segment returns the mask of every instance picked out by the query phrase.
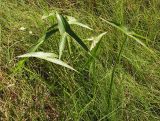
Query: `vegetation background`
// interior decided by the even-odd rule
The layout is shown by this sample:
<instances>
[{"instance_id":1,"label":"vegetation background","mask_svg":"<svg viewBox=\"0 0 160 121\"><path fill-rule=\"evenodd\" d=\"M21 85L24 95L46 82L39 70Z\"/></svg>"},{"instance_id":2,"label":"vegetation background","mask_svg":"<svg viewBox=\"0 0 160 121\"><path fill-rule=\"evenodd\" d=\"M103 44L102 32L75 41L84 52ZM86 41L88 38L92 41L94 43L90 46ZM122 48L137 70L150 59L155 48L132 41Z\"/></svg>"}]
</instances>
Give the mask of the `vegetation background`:
<instances>
[{"instance_id":1,"label":"vegetation background","mask_svg":"<svg viewBox=\"0 0 160 121\"><path fill-rule=\"evenodd\" d=\"M31 121L29 120L51 121L55 120L62 121L105 121L109 120L116 121L156 121L160 120L160 45L160 0L0 0L0 120L5 121ZM71 53L69 54L66 48L64 52L63 60L80 72L80 74L63 67L41 60L33 58L29 59L25 64L24 68L19 71L14 71L19 60L18 56L27 52L32 47L48 28L51 24L55 23L55 19L51 17L46 20L41 19L44 14L48 14L57 11L62 14L72 16L89 25L95 31L91 31L76 26L72 26L75 31L84 41L89 47L90 45L86 38L98 35L103 32L108 33L102 38L94 64L91 69L91 65L86 65L89 55L74 42L71 45ZM134 40L128 37L123 50L118 64L117 57L126 36L115 28L106 23L101 18L108 20L113 21L122 25L142 36L141 41L145 43L154 53L149 52ZM38 48L39 51L58 53L58 48L59 34L55 34ZM116 65L114 76L114 84L111 91L109 90L112 72L115 65ZM108 104L109 92L112 95L110 105Z\"/></svg>"}]
</instances>

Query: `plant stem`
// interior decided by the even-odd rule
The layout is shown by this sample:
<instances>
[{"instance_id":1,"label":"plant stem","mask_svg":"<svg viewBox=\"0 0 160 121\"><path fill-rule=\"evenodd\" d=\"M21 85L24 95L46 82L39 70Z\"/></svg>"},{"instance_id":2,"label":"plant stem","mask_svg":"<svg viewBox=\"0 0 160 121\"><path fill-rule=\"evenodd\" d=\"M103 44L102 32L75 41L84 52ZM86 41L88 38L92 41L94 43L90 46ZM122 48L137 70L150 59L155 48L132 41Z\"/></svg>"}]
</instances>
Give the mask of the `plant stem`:
<instances>
[{"instance_id":1,"label":"plant stem","mask_svg":"<svg viewBox=\"0 0 160 121\"><path fill-rule=\"evenodd\" d=\"M109 112L112 111L111 103L112 97L112 92L114 84L114 80L116 68L119 63L120 63L121 57L123 50L124 47L128 39L128 37L126 37L122 44L120 48L120 50L118 54L118 56L112 71L110 85L108 93L108 108Z\"/></svg>"}]
</instances>

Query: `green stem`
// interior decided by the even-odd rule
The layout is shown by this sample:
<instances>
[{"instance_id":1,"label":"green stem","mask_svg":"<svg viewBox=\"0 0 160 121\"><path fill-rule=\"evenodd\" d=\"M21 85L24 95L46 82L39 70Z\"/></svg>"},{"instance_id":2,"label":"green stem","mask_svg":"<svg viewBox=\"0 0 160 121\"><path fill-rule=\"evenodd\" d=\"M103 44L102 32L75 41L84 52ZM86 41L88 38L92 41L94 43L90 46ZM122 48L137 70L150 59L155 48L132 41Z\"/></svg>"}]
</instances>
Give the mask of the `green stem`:
<instances>
[{"instance_id":1,"label":"green stem","mask_svg":"<svg viewBox=\"0 0 160 121\"><path fill-rule=\"evenodd\" d=\"M110 85L108 95L109 93L108 98L108 110L110 111L111 110L112 112L111 107L112 93L114 82L115 73L117 65L120 63L121 57L122 52L125 44L128 38L126 36L126 38L123 42L120 48L120 50L116 61L112 71Z\"/></svg>"}]
</instances>

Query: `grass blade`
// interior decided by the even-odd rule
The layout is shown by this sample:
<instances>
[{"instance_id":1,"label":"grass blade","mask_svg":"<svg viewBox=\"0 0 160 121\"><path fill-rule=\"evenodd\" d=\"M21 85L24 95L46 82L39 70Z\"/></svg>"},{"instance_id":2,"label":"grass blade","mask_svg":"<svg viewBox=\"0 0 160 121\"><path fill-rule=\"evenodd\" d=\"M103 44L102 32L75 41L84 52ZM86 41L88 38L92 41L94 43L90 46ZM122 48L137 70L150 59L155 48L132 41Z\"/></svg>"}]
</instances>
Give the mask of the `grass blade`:
<instances>
[{"instance_id":1,"label":"grass blade","mask_svg":"<svg viewBox=\"0 0 160 121\"><path fill-rule=\"evenodd\" d=\"M102 38L107 32L103 32L105 33L102 33L98 36L93 38L92 44L91 45L90 50L92 50L97 44L98 43L100 42Z\"/></svg>"},{"instance_id":2,"label":"grass blade","mask_svg":"<svg viewBox=\"0 0 160 121\"><path fill-rule=\"evenodd\" d=\"M62 66L75 71L78 72L78 71L74 69L74 68L70 66L66 63L56 58L58 56L56 54L52 53L38 52L34 52L32 53L28 53L17 57L23 58L24 57L35 57L40 59L47 60L48 61Z\"/></svg>"},{"instance_id":3,"label":"grass blade","mask_svg":"<svg viewBox=\"0 0 160 121\"><path fill-rule=\"evenodd\" d=\"M28 53L17 57L38 57L49 58L47 57L51 58L54 58L59 57L57 55L53 53L39 52L30 52L32 53Z\"/></svg>"},{"instance_id":4,"label":"grass blade","mask_svg":"<svg viewBox=\"0 0 160 121\"><path fill-rule=\"evenodd\" d=\"M29 50L29 52L35 52L41 44L45 41L46 35L45 33L38 41L36 45Z\"/></svg>"},{"instance_id":5,"label":"grass blade","mask_svg":"<svg viewBox=\"0 0 160 121\"><path fill-rule=\"evenodd\" d=\"M67 33L66 32L64 33L63 34L60 41L59 50L59 59L61 59L62 54L65 47L65 46L67 39Z\"/></svg>"},{"instance_id":6,"label":"grass blade","mask_svg":"<svg viewBox=\"0 0 160 121\"><path fill-rule=\"evenodd\" d=\"M134 36L134 35L138 36L138 34L135 33L131 31L129 31L127 27L123 26L113 22L108 21L102 18L100 18L108 24L116 28L125 34L129 37L131 38L141 45L145 48L152 53L154 52L144 44L141 40ZM139 35L139 37L141 37L142 38L142 36ZM143 39L144 38L146 37L143 37Z\"/></svg>"},{"instance_id":7,"label":"grass blade","mask_svg":"<svg viewBox=\"0 0 160 121\"><path fill-rule=\"evenodd\" d=\"M88 52L89 52L89 49L88 48L80 38L71 30L71 29L66 32L69 34L75 41L76 39L76 42L80 45L81 45L82 48Z\"/></svg>"},{"instance_id":8,"label":"grass blade","mask_svg":"<svg viewBox=\"0 0 160 121\"><path fill-rule=\"evenodd\" d=\"M56 14L58 25L59 30L61 35L65 32L68 30L66 29L70 29L70 26L69 25L63 16L58 13L56 13Z\"/></svg>"},{"instance_id":9,"label":"grass blade","mask_svg":"<svg viewBox=\"0 0 160 121\"><path fill-rule=\"evenodd\" d=\"M57 19L59 23L60 34L61 32L63 35L64 32L68 33L71 37L75 39L77 43L81 45L81 47L87 51L89 51L88 47L84 44L84 43L73 31L70 27L70 26L66 19L61 15L57 13Z\"/></svg>"},{"instance_id":10,"label":"grass blade","mask_svg":"<svg viewBox=\"0 0 160 121\"><path fill-rule=\"evenodd\" d=\"M53 12L48 14L43 15L41 19L46 19L51 16L55 16L55 13Z\"/></svg>"},{"instance_id":11,"label":"grass blade","mask_svg":"<svg viewBox=\"0 0 160 121\"><path fill-rule=\"evenodd\" d=\"M63 53L63 49L64 50L67 38L66 28L67 30L67 28L65 27L70 26L66 24L64 20L65 18L59 14L57 12L56 15L58 23L58 27L60 32L61 38L59 46L59 58L60 60Z\"/></svg>"},{"instance_id":12,"label":"grass blade","mask_svg":"<svg viewBox=\"0 0 160 121\"><path fill-rule=\"evenodd\" d=\"M52 28L54 29L49 31L48 31L38 40L37 44L30 49L29 52L35 52L40 46L41 45L42 45L45 40L46 40L51 36L59 30L57 29ZM22 59L24 60L20 60L17 65L13 71L14 73L21 69L22 67L23 69L24 63L28 60L26 59ZM53 26L56 27L56 26L57 25Z\"/></svg>"},{"instance_id":13,"label":"grass blade","mask_svg":"<svg viewBox=\"0 0 160 121\"><path fill-rule=\"evenodd\" d=\"M71 24L79 25L79 26L89 29L90 30L94 30L88 26L84 24L79 22L78 20L73 17L69 16L67 16L68 20L68 23Z\"/></svg>"}]
</instances>

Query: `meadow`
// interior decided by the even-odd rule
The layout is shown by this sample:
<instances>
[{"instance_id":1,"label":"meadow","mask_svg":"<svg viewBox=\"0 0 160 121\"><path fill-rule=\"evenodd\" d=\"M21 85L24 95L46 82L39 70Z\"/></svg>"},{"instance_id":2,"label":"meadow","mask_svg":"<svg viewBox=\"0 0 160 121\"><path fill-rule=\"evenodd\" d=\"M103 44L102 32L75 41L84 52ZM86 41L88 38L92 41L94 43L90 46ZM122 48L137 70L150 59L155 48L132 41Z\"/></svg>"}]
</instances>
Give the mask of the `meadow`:
<instances>
[{"instance_id":1,"label":"meadow","mask_svg":"<svg viewBox=\"0 0 160 121\"><path fill-rule=\"evenodd\" d=\"M0 120L3 121L156 121L160 120L160 29L160 0L0 0Z\"/></svg>"}]
</instances>

